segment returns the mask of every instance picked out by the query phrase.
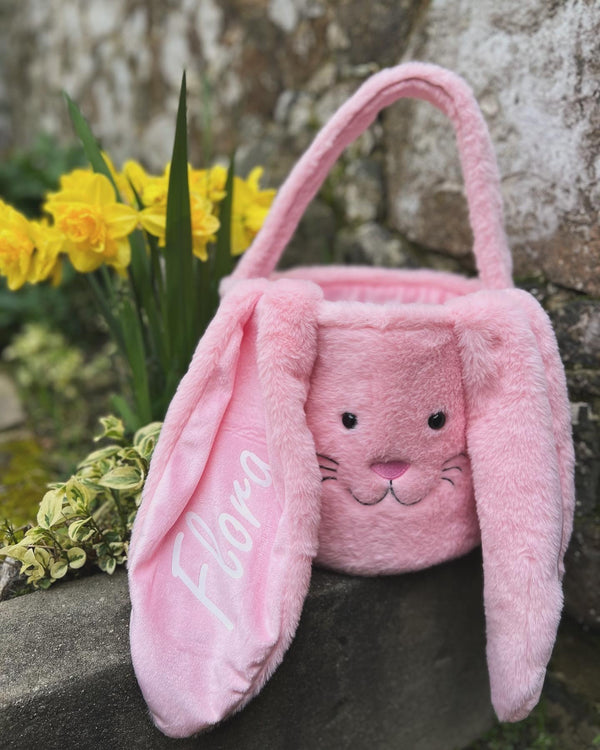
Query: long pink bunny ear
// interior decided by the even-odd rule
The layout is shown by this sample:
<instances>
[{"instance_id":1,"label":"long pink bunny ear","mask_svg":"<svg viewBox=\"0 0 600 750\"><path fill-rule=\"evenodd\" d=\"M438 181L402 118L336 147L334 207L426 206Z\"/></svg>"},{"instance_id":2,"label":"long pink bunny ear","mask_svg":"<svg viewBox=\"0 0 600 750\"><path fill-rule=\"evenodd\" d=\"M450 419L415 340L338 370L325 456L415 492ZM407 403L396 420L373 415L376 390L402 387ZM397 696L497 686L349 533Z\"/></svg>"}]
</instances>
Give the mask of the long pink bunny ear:
<instances>
[{"instance_id":1,"label":"long pink bunny ear","mask_svg":"<svg viewBox=\"0 0 600 750\"><path fill-rule=\"evenodd\" d=\"M309 583L312 559L316 551L319 513L320 477L313 441L304 419L304 404L317 347L315 313L320 291L310 283L284 281L266 286L264 282L242 283L225 299L202 341L169 409L152 463L140 511L135 523L129 558L129 576L132 605L130 637L133 662L138 681L157 726L167 735L185 737L214 724L246 703L259 689L279 663L295 631Z\"/></svg>"},{"instance_id":2,"label":"long pink bunny ear","mask_svg":"<svg viewBox=\"0 0 600 750\"><path fill-rule=\"evenodd\" d=\"M481 530L484 570L484 593L487 627L487 651L493 705L500 720L515 721L525 717L538 701L562 609L562 559L571 526L573 511L573 464L566 387L551 328L537 302L523 291L508 290L496 292L480 292L456 301L458 316L456 328L462 360L467 416L467 448L471 462L476 504Z\"/></svg>"}]
</instances>

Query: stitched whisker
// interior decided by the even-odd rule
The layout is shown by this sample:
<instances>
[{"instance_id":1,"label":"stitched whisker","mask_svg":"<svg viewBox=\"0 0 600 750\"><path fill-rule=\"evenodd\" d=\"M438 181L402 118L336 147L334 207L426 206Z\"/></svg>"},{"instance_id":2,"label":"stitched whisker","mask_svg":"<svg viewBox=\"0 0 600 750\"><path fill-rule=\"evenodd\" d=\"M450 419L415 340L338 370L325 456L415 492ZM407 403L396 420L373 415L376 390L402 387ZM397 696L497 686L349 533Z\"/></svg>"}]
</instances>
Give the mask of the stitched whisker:
<instances>
[{"instance_id":1,"label":"stitched whisker","mask_svg":"<svg viewBox=\"0 0 600 750\"><path fill-rule=\"evenodd\" d=\"M442 477L441 479L449 482L454 486L456 484L450 478Z\"/></svg>"},{"instance_id":2,"label":"stitched whisker","mask_svg":"<svg viewBox=\"0 0 600 750\"><path fill-rule=\"evenodd\" d=\"M337 472L337 469L335 468L324 466L319 464L319 468L326 470L326 471Z\"/></svg>"},{"instance_id":3,"label":"stitched whisker","mask_svg":"<svg viewBox=\"0 0 600 750\"><path fill-rule=\"evenodd\" d=\"M329 480L337 481L337 477L327 476L321 479L322 482Z\"/></svg>"},{"instance_id":4,"label":"stitched whisker","mask_svg":"<svg viewBox=\"0 0 600 750\"><path fill-rule=\"evenodd\" d=\"M317 452L317 457L329 461L337 466L339 466L339 462L328 456L323 454L318 454Z\"/></svg>"},{"instance_id":5,"label":"stitched whisker","mask_svg":"<svg viewBox=\"0 0 600 750\"><path fill-rule=\"evenodd\" d=\"M458 471L462 472L462 468L459 466L453 466L442 470L444 472L449 471L455 469L460 470Z\"/></svg>"}]
</instances>

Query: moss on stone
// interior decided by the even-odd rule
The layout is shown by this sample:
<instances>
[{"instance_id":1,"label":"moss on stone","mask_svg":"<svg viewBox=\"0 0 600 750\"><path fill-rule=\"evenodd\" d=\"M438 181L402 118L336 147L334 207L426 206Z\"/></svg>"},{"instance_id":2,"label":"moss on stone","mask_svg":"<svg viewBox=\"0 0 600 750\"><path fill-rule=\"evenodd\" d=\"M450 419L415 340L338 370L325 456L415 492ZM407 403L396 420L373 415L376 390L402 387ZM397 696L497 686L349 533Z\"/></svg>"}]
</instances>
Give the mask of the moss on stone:
<instances>
[{"instance_id":1,"label":"moss on stone","mask_svg":"<svg viewBox=\"0 0 600 750\"><path fill-rule=\"evenodd\" d=\"M47 484L54 479L45 459L45 452L34 437L22 437L0 442L0 521L8 520L16 527L33 522L40 502L47 488Z\"/></svg>"}]
</instances>

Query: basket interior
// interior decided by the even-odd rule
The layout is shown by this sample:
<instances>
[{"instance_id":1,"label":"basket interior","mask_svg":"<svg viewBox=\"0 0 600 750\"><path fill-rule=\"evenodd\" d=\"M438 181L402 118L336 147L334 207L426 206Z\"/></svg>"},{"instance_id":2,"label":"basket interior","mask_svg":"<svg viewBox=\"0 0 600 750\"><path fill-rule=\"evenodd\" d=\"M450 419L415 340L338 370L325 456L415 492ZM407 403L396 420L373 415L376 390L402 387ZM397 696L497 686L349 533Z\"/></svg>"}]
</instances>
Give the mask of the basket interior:
<instances>
[{"instance_id":1,"label":"basket interior","mask_svg":"<svg viewBox=\"0 0 600 750\"><path fill-rule=\"evenodd\" d=\"M450 299L480 290L483 286L478 278L469 278L445 272L426 270L402 270L352 266L314 266L296 268L280 273L273 274L273 278L294 278L314 282L322 288L326 301L346 301L372 303L383 305L403 305L412 303L432 305L441 304Z\"/></svg>"}]
</instances>

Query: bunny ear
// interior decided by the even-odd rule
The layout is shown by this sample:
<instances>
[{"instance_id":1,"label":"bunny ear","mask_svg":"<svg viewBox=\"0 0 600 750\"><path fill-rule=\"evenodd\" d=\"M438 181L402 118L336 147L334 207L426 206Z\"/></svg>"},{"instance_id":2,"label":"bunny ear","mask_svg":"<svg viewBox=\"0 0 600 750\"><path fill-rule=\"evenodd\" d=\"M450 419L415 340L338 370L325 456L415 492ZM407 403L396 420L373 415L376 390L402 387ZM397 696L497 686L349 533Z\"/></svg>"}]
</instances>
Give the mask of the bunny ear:
<instances>
[{"instance_id":1,"label":"bunny ear","mask_svg":"<svg viewBox=\"0 0 600 750\"><path fill-rule=\"evenodd\" d=\"M169 736L185 737L212 725L239 708L256 693L277 666L294 633L309 583L312 558L316 551L319 513L320 479L313 441L304 419L304 404L316 352L316 306L321 293L310 283L283 281L266 286L264 282L242 282L226 297L202 341L169 409L150 469L142 504L134 526L129 561L129 577L132 608L130 633L132 657L138 681L157 726Z\"/></svg>"},{"instance_id":2,"label":"bunny ear","mask_svg":"<svg viewBox=\"0 0 600 750\"><path fill-rule=\"evenodd\" d=\"M545 315L534 299L524 303L523 292L507 290L496 292L480 292L456 302L459 311L456 329L462 361L467 417L467 446L472 466L473 483L482 539L488 659L493 705L500 720L516 721L526 716L539 699L562 608L561 568L572 517L572 453L568 421L565 417L568 401L560 364L550 328L542 322Z\"/></svg>"}]
</instances>

